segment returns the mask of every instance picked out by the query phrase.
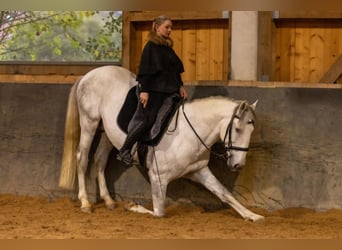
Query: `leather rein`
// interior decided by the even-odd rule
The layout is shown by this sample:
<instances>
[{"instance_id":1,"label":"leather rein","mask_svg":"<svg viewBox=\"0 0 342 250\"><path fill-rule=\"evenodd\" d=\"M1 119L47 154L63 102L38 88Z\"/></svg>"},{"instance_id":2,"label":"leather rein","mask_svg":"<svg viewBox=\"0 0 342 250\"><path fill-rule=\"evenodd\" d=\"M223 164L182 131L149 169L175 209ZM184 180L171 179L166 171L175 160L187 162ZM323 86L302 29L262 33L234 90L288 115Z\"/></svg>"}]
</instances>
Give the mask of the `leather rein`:
<instances>
[{"instance_id":1,"label":"leather rein","mask_svg":"<svg viewBox=\"0 0 342 250\"><path fill-rule=\"evenodd\" d=\"M224 138L222 142L225 148L225 153L223 154L217 153L211 150L205 143L199 135L191 123L186 114L184 110L184 99L181 104L182 106L182 111L185 118L187 122L196 136L204 147L214 155L225 160L229 160L231 156L233 150L238 151L242 151L246 152L250 149L247 147L242 147L234 146L232 142L232 133L233 123L234 119L240 119L240 117L236 114L239 107L239 104L234 110L234 112L227 127ZM228 139L227 144L224 144L227 138L228 136ZM178 112L177 115L178 117Z\"/></svg>"}]
</instances>

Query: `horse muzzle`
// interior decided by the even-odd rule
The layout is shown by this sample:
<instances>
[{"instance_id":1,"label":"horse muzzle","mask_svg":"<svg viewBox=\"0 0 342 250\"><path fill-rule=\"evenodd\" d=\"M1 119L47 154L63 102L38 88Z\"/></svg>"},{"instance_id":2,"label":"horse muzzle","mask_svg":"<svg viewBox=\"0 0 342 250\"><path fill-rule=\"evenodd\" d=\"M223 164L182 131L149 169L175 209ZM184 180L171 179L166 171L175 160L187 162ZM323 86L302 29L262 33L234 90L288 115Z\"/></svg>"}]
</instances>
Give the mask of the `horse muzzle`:
<instances>
[{"instance_id":1,"label":"horse muzzle","mask_svg":"<svg viewBox=\"0 0 342 250\"><path fill-rule=\"evenodd\" d=\"M229 164L228 163L229 169L231 172L237 172L241 170L242 169L242 165L238 164L231 165Z\"/></svg>"}]
</instances>

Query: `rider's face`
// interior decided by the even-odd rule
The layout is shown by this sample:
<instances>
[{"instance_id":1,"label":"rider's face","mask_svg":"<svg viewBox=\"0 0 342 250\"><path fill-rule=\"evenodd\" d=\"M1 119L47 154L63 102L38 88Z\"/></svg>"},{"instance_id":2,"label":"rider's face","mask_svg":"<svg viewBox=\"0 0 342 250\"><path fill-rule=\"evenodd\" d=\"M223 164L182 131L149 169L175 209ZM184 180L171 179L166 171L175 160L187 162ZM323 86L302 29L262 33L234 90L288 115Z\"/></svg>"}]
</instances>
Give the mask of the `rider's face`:
<instances>
[{"instance_id":1,"label":"rider's face","mask_svg":"<svg viewBox=\"0 0 342 250\"><path fill-rule=\"evenodd\" d=\"M165 38L169 38L171 33L172 27L172 22L171 20L167 20L165 21L160 25L156 27L156 31L158 35L163 37Z\"/></svg>"}]
</instances>

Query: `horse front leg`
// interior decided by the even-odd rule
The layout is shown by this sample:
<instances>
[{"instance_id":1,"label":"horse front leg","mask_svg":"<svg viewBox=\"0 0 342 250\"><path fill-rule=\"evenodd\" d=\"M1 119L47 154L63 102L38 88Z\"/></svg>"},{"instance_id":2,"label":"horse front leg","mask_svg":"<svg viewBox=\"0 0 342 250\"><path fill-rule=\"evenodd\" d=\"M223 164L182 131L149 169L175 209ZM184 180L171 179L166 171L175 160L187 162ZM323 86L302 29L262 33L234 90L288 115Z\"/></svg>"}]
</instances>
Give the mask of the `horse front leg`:
<instances>
[{"instance_id":1,"label":"horse front leg","mask_svg":"<svg viewBox=\"0 0 342 250\"><path fill-rule=\"evenodd\" d=\"M165 212L166 192L168 182L159 175L158 171L150 170L149 173L150 180L151 186L152 199L153 207L153 211L149 210L142 206L134 203L133 201L129 203L125 206L127 210L140 213L148 213L154 216L159 217L165 216Z\"/></svg>"},{"instance_id":2,"label":"horse front leg","mask_svg":"<svg viewBox=\"0 0 342 250\"><path fill-rule=\"evenodd\" d=\"M187 176L190 179L203 185L210 191L214 194L224 202L228 204L236 211L246 220L249 220L255 222L259 222L264 220L264 217L253 212L244 207L239 201L235 199L231 193L223 186L211 172L207 166Z\"/></svg>"},{"instance_id":3,"label":"horse front leg","mask_svg":"<svg viewBox=\"0 0 342 250\"><path fill-rule=\"evenodd\" d=\"M166 193L167 189L168 181L162 178L163 177L153 171L150 173L151 187L152 196L153 208L153 215L157 217L161 217L165 216Z\"/></svg>"},{"instance_id":4,"label":"horse front leg","mask_svg":"<svg viewBox=\"0 0 342 250\"><path fill-rule=\"evenodd\" d=\"M106 208L113 209L117 207L117 205L109 194L106 182L105 175L105 170L107 163L109 155L113 147L106 134L102 132L99 144L94 156L95 164L95 165L97 169L97 175L100 193L100 197L105 201Z\"/></svg>"}]
</instances>

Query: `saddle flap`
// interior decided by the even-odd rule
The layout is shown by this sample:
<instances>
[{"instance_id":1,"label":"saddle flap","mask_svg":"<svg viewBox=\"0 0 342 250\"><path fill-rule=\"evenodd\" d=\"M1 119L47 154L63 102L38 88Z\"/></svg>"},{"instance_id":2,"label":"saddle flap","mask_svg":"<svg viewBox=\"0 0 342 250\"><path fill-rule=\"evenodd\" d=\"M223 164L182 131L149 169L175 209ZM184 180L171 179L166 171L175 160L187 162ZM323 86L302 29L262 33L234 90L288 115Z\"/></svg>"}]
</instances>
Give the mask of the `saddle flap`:
<instances>
[{"instance_id":1,"label":"saddle flap","mask_svg":"<svg viewBox=\"0 0 342 250\"><path fill-rule=\"evenodd\" d=\"M149 145L154 146L159 143L162 136L166 130L173 116L181 103L181 99L179 94L175 93L166 98L163 104L160 108L153 126L152 128L143 135L140 142ZM128 126L136 110L138 103L138 98L136 92L137 86L133 86L129 91L127 95L124 103L121 109L117 118L117 122L121 130L123 130L127 135L128 131Z\"/></svg>"}]
</instances>

